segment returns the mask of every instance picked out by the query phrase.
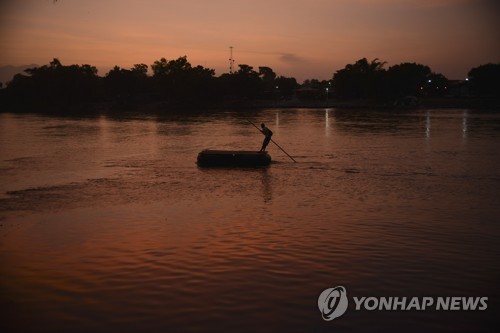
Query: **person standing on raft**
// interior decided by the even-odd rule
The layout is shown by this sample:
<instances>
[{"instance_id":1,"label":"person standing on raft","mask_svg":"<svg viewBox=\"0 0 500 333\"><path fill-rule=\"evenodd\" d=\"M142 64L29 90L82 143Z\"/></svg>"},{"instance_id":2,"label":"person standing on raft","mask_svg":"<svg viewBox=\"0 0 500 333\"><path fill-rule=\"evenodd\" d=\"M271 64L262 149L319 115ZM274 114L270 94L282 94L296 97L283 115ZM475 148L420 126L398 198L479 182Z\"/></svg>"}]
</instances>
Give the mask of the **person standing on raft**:
<instances>
[{"instance_id":1,"label":"person standing on raft","mask_svg":"<svg viewBox=\"0 0 500 333\"><path fill-rule=\"evenodd\" d=\"M265 136L262 146L262 147L259 152L265 152L265 150L270 141L273 134L273 133L270 129L266 127L264 123L261 123L261 127L262 129L261 131Z\"/></svg>"}]
</instances>

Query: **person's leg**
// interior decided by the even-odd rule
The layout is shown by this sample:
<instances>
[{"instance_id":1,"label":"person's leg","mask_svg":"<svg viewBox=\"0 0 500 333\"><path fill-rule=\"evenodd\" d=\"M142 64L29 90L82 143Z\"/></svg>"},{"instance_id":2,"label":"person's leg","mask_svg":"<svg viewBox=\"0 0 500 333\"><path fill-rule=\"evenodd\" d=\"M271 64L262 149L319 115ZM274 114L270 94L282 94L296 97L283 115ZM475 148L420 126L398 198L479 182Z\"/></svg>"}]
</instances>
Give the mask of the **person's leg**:
<instances>
[{"instance_id":1,"label":"person's leg","mask_svg":"<svg viewBox=\"0 0 500 333\"><path fill-rule=\"evenodd\" d=\"M263 142L263 143L262 147L260 151L265 151L266 148L270 141L270 138L266 137Z\"/></svg>"}]
</instances>

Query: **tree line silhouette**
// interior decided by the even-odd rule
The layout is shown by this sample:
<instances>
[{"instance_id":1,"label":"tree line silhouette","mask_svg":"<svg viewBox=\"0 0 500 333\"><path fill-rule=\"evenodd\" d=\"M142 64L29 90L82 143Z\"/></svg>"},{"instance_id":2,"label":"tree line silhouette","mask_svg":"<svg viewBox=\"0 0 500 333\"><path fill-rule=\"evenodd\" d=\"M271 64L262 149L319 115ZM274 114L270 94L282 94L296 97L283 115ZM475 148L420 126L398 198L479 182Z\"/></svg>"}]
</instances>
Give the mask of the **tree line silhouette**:
<instances>
[{"instance_id":1,"label":"tree line silhouette","mask_svg":"<svg viewBox=\"0 0 500 333\"><path fill-rule=\"evenodd\" d=\"M69 105L107 101L144 102L158 101L178 105L198 106L215 104L227 101L243 101L261 99L321 99L334 97L338 99L358 99L371 98L391 100L407 96L443 96L449 94L450 81L442 74L432 72L428 66L414 63L402 63L385 69L386 63L375 59L369 62L365 57L335 72L331 80L306 80L300 86L294 77L279 76L269 67L259 67L257 71L251 66L241 63L237 71L216 76L213 69L191 65L186 56L173 60L162 58L149 66L145 64L135 64L130 70L116 66L103 77L98 76L96 67L89 65L63 65L58 59L54 59L47 65L28 69L22 74L17 74L0 93L1 103L9 105L36 106ZM500 97L500 64L484 64L470 70L468 80L464 81L471 95ZM148 75L150 69L152 74Z\"/></svg>"}]
</instances>

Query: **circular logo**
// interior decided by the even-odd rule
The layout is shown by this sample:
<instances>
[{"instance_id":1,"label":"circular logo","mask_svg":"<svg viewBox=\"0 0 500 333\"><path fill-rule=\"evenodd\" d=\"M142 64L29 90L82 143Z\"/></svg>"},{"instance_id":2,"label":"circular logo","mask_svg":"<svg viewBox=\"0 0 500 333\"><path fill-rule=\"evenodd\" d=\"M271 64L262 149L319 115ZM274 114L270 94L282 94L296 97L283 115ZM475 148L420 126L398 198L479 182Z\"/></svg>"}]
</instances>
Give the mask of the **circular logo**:
<instances>
[{"instance_id":1,"label":"circular logo","mask_svg":"<svg viewBox=\"0 0 500 333\"><path fill-rule=\"evenodd\" d=\"M324 320L326 321L330 321L334 319L343 315L347 309L348 305L347 293L345 288L342 286L338 286L336 287L327 289L323 291L320 295L318 299L318 306Z\"/></svg>"}]
</instances>

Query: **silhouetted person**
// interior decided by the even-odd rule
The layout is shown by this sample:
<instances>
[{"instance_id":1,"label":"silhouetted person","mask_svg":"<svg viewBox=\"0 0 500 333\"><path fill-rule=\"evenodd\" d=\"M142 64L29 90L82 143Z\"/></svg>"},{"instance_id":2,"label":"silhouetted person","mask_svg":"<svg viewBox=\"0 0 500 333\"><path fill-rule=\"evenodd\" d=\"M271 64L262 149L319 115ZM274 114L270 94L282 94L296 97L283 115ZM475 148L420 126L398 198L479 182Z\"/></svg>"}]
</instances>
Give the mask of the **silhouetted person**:
<instances>
[{"instance_id":1,"label":"silhouetted person","mask_svg":"<svg viewBox=\"0 0 500 333\"><path fill-rule=\"evenodd\" d=\"M262 147L259 152L265 152L265 150L270 141L273 134L273 133L270 129L266 127L264 123L262 123L261 126L262 130L261 131L265 136L262 146Z\"/></svg>"}]
</instances>

